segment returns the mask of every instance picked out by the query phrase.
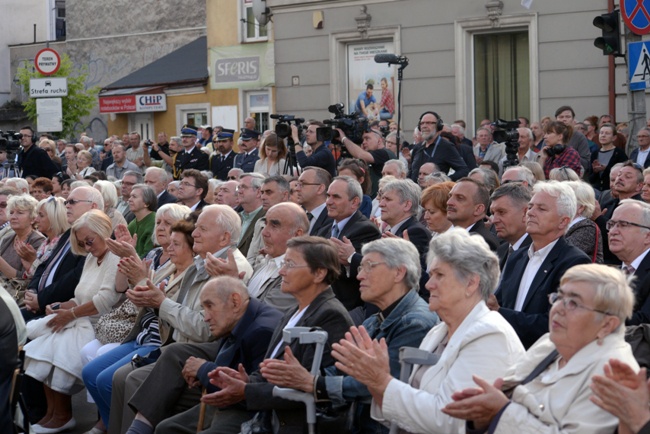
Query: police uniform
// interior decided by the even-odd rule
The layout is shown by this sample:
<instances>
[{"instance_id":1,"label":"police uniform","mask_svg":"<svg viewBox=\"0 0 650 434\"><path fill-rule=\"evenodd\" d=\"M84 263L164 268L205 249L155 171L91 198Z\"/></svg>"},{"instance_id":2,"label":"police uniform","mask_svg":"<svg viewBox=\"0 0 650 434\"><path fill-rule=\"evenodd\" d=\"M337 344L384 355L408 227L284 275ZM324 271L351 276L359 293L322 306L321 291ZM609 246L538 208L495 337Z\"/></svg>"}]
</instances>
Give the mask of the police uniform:
<instances>
[{"instance_id":1,"label":"police uniform","mask_svg":"<svg viewBox=\"0 0 650 434\"><path fill-rule=\"evenodd\" d=\"M237 154L231 149L227 155L223 155L218 152L214 152L210 157L210 162L209 167L215 178L226 182L228 173L234 166L234 161ZM217 142L214 147L218 149L218 141L227 140L232 140L234 135L234 130L224 129L217 134Z\"/></svg>"},{"instance_id":2,"label":"police uniform","mask_svg":"<svg viewBox=\"0 0 650 434\"><path fill-rule=\"evenodd\" d=\"M200 171L208 170L209 166L209 159L208 155L201 151L196 145L189 154L185 149L177 154L174 163L174 170L173 175L175 180L179 180L183 171L189 169L196 169ZM197 131L193 126L185 125L181 131L181 136L190 136L196 139Z\"/></svg>"},{"instance_id":3,"label":"police uniform","mask_svg":"<svg viewBox=\"0 0 650 434\"><path fill-rule=\"evenodd\" d=\"M240 153L235 156L234 163L234 167L242 169L244 173L250 173L254 172L255 163L259 160L259 152L258 148L256 148L248 153ZM259 139L260 133L257 131L245 128L242 128L240 137L242 141L248 141L252 139Z\"/></svg>"}]
</instances>

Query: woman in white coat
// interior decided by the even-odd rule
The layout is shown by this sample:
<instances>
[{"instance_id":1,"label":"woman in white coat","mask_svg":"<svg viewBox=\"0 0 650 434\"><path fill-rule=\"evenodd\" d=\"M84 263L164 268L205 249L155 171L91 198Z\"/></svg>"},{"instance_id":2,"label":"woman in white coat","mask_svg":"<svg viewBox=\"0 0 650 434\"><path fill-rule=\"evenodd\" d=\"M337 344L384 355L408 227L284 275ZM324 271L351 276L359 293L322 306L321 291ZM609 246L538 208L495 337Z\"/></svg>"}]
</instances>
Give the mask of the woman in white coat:
<instances>
[{"instance_id":1,"label":"woman in white coat","mask_svg":"<svg viewBox=\"0 0 650 434\"><path fill-rule=\"evenodd\" d=\"M550 333L541 337L518 362L513 376L494 382L475 377L480 388L467 389L454 394L454 403L447 406L444 413L468 420L478 432L511 433L577 433L602 434L614 432L618 422L618 418L592 402L590 385L594 375L603 375L605 365L611 359L617 359L629 365L635 372L639 370L630 346L624 339L625 319L631 317L635 297L622 271L604 265L587 264L573 267L563 275L558 292L549 295L552 305L549 317Z\"/></svg>"},{"instance_id":2,"label":"woman in white coat","mask_svg":"<svg viewBox=\"0 0 650 434\"><path fill-rule=\"evenodd\" d=\"M511 367L525 352L514 330L501 315L488 309L486 301L496 287L499 277L498 259L481 236L472 236L464 229L451 229L431 240L430 251L429 281L425 284L430 293L429 308L438 314L442 322L431 330L424 339L419 348L439 355L439 361L433 366L414 366L409 383L404 383L390 376L386 341L372 341L363 328L351 330L346 339L333 346L338 368L368 386L373 398L371 416L376 420L398 424L402 430L412 433L465 433L464 421L445 415L441 410L452 401L452 392L473 384L472 374L480 373L491 381L513 372Z\"/></svg>"}]
</instances>

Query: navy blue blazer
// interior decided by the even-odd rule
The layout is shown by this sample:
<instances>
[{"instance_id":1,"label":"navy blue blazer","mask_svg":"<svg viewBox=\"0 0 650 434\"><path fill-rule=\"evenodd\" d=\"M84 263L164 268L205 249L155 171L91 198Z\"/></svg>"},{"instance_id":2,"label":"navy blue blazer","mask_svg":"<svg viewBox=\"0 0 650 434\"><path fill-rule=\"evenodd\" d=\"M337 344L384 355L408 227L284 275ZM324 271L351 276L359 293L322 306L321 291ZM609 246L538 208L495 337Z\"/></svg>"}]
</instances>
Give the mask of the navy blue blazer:
<instances>
[{"instance_id":1,"label":"navy blue blazer","mask_svg":"<svg viewBox=\"0 0 650 434\"><path fill-rule=\"evenodd\" d=\"M487 228L482 220L478 220L472 227L469 231L470 234L477 234L483 237L493 252L496 252L500 242L499 238L495 235Z\"/></svg>"},{"instance_id":2,"label":"navy blue blazer","mask_svg":"<svg viewBox=\"0 0 650 434\"><path fill-rule=\"evenodd\" d=\"M645 323L650 323L650 253L641 262L637 270L635 270L634 276L636 278L632 284L635 296L635 303L632 318L626 321L626 325L639 325Z\"/></svg>"},{"instance_id":3,"label":"navy blue blazer","mask_svg":"<svg viewBox=\"0 0 650 434\"><path fill-rule=\"evenodd\" d=\"M591 259L583 252L577 248L568 244L562 236L549 253L534 278L527 294L521 311L514 310L520 283L529 260L528 249L520 249L510 255L504 268L503 277L496 290L495 295L500 306L499 311L515 330L525 348L528 348L549 330L548 326L550 305L548 298L548 294L556 292L562 275L570 268L576 265L591 263Z\"/></svg>"},{"instance_id":4,"label":"navy blue blazer","mask_svg":"<svg viewBox=\"0 0 650 434\"><path fill-rule=\"evenodd\" d=\"M250 173L254 172L254 168L255 164L259 158L259 151L256 147L250 154L242 153L237 154L234 158L233 167L242 169L246 173Z\"/></svg>"},{"instance_id":5,"label":"navy blue blazer","mask_svg":"<svg viewBox=\"0 0 650 434\"><path fill-rule=\"evenodd\" d=\"M198 147L194 147L191 153L188 153L184 150L178 154L175 163L175 167L178 173L183 173L181 172L187 169L196 169L200 171L209 169L209 158L207 154L199 149Z\"/></svg>"},{"instance_id":6,"label":"navy blue blazer","mask_svg":"<svg viewBox=\"0 0 650 434\"><path fill-rule=\"evenodd\" d=\"M233 151L231 151L222 162L220 153L215 154L210 157L210 170L213 174L214 178L224 181L227 181L227 177L228 173L234 166L234 159L237 154Z\"/></svg>"},{"instance_id":7,"label":"navy blue blazer","mask_svg":"<svg viewBox=\"0 0 650 434\"><path fill-rule=\"evenodd\" d=\"M280 311L251 297L245 313L235 326L230 335L234 340L234 350L229 351L230 359L225 365L237 371L240 362L248 373L253 372L259 368L259 364L263 359L275 330L284 315ZM206 362L198 369L197 378L210 394L220 389L213 385L209 381L208 373L217 367L216 362ZM220 338L220 352L228 337Z\"/></svg>"},{"instance_id":8,"label":"navy blue blazer","mask_svg":"<svg viewBox=\"0 0 650 434\"><path fill-rule=\"evenodd\" d=\"M157 210L161 207L166 204L173 203L177 203L177 198L169 193L166 189L161 194L157 201Z\"/></svg>"},{"instance_id":9,"label":"navy blue blazer","mask_svg":"<svg viewBox=\"0 0 650 434\"><path fill-rule=\"evenodd\" d=\"M631 152L629 159L635 162L638 156L639 150L640 149L636 148ZM650 167L650 156L647 157L644 163L644 168L646 168Z\"/></svg>"}]
</instances>

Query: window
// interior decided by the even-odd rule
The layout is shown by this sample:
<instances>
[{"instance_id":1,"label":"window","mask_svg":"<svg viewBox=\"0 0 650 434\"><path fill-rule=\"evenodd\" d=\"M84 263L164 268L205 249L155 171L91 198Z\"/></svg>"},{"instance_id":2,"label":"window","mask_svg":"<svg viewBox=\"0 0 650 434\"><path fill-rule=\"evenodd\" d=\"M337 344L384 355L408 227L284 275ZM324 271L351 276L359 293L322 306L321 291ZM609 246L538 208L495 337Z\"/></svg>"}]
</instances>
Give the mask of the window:
<instances>
[{"instance_id":1,"label":"window","mask_svg":"<svg viewBox=\"0 0 650 434\"><path fill-rule=\"evenodd\" d=\"M249 116L255 118L257 131L262 132L269 129L270 122L269 117L271 102L270 91L253 91L245 93L245 99L244 118Z\"/></svg>"},{"instance_id":2,"label":"window","mask_svg":"<svg viewBox=\"0 0 650 434\"><path fill-rule=\"evenodd\" d=\"M489 119L494 120L498 118L512 120L520 116L530 117L530 98L529 43L527 31L516 32L481 34L474 35L474 103L475 111L474 115L477 122L483 119Z\"/></svg>"},{"instance_id":3,"label":"window","mask_svg":"<svg viewBox=\"0 0 650 434\"><path fill-rule=\"evenodd\" d=\"M245 22L243 23L243 42L249 42L264 41L268 40L268 32L267 28L268 24L263 26L260 25L255 18L253 11L253 0L244 0L244 11L243 15L245 18Z\"/></svg>"},{"instance_id":4,"label":"window","mask_svg":"<svg viewBox=\"0 0 650 434\"><path fill-rule=\"evenodd\" d=\"M194 104L176 104L176 113L177 131L180 131L184 124L190 124L198 127L202 125L210 125L210 114L209 116L210 107L210 103L198 103Z\"/></svg>"}]
</instances>

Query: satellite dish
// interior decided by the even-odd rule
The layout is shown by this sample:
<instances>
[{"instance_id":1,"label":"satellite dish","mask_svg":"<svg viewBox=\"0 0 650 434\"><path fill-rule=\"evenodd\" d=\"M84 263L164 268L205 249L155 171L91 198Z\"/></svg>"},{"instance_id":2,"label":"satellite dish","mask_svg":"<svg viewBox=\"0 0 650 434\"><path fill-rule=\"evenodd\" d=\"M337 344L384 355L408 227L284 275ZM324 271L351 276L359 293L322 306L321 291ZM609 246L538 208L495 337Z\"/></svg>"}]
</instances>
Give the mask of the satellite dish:
<instances>
[{"instance_id":1,"label":"satellite dish","mask_svg":"<svg viewBox=\"0 0 650 434\"><path fill-rule=\"evenodd\" d=\"M252 4L253 13L255 18L258 22L260 26L266 25L270 19L271 15L270 10L266 5L266 0L253 0L253 6Z\"/></svg>"}]
</instances>

